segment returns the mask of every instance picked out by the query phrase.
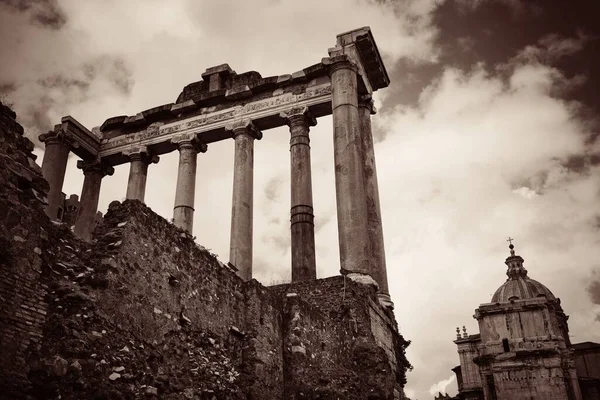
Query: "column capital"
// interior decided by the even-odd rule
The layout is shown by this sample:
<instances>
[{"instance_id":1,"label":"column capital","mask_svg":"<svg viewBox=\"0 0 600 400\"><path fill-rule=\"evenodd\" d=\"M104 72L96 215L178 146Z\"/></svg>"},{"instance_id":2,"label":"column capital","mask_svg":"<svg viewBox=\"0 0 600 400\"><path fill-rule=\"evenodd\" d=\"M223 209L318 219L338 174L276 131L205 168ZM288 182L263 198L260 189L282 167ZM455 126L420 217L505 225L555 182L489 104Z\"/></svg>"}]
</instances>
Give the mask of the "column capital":
<instances>
[{"instance_id":1,"label":"column capital","mask_svg":"<svg viewBox=\"0 0 600 400\"><path fill-rule=\"evenodd\" d=\"M359 69L356 63L352 61L348 55L342 54L343 55L338 55L330 57L323 58L321 63L327 68L330 76L336 71L340 69L351 69L354 73L358 73Z\"/></svg>"},{"instance_id":2,"label":"column capital","mask_svg":"<svg viewBox=\"0 0 600 400\"><path fill-rule=\"evenodd\" d=\"M147 148L147 146L143 146L133 146L123 151L122 154L128 157L132 161L141 161L148 165L154 163L158 163L160 158L156 155L152 154Z\"/></svg>"},{"instance_id":3,"label":"column capital","mask_svg":"<svg viewBox=\"0 0 600 400\"><path fill-rule=\"evenodd\" d=\"M99 174L103 177L107 175L110 176L114 174L114 168L99 160L77 160L77 168L82 170L85 176L92 174Z\"/></svg>"},{"instance_id":4,"label":"column capital","mask_svg":"<svg viewBox=\"0 0 600 400\"><path fill-rule=\"evenodd\" d=\"M358 98L358 107L364 107L368 109L371 115L375 115L377 112L377 110L374 104L374 102L371 94L365 94L363 95L359 95Z\"/></svg>"},{"instance_id":5,"label":"column capital","mask_svg":"<svg viewBox=\"0 0 600 400\"><path fill-rule=\"evenodd\" d=\"M279 114L281 118L285 119L287 124L291 128L295 126L300 125L309 127L317 125L316 117L312 116L308 108L309 107L294 107L285 111L284 111Z\"/></svg>"},{"instance_id":6,"label":"column capital","mask_svg":"<svg viewBox=\"0 0 600 400\"><path fill-rule=\"evenodd\" d=\"M250 119L244 119L242 120L234 121L225 125L225 130L230 133L231 131L232 139L241 134L249 135L251 138L259 140L262 139L262 133Z\"/></svg>"},{"instance_id":7,"label":"column capital","mask_svg":"<svg viewBox=\"0 0 600 400\"><path fill-rule=\"evenodd\" d=\"M200 141L195 133L182 133L173 137L171 140L172 143L177 144L179 150L186 149L192 149L198 152L205 153L207 150L207 144Z\"/></svg>"},{"instance_id":8,"label":"column capital","mask_svg":"<svg viewBox=\"0 0 600 400\"><path fill-rule=\"evenodd\" d=\"M57 125L54 130L52 130L38 136L38 139L47 146L54 144L62 144L70 148L79 148L79 143L75 141L72 137L61 130L60 125Z\"/></svg>"}]
</instances>

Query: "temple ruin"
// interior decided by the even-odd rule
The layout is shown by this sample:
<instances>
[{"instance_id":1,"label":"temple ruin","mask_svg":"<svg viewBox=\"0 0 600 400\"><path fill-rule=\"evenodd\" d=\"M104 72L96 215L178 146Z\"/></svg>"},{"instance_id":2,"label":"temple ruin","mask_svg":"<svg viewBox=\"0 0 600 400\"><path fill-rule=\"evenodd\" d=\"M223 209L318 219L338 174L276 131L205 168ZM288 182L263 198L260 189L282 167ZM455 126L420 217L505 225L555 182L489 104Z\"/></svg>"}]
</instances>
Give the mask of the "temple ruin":
<instances>
[{"instance_id":1,"label":"temple ruin","mask_svg":"<svg viewBox=\"0 0 600 400\"><path fill-rule=\"evenodd\" d=\"M403 388L410 365L404 353L409 343L400 335L388 289L370 117L375 113L371 93L389 85L389 79L369 27L337 35L337 44L321 62L292 74L264 78L256 72L237 74L226 64L207 69L200 81L186 85L176 101L129 116L111 117L98 129L89 130L69 115L40 139L46 147L41 168L36 164L33 146L12 111L0 103L0 345L0 399L129 399L149 397L173 399L405 399ZM292 283L266 287L252 278L253 226L253 151L264 130L285 125L290 128ZM197 157L215 142L232 138L235 152L229 263L224 264L192 238ZM316 280L313 198L311 183L309 129L324 115L333 115L335 176L341 271L340 275ZM179 165L172 223L154 213L144 202L148 168L164 153L179 151ZM98 201L102 180L125 162L131 164L125 202L113 201L102 219L98 219ZM62 188L70 152L81 158L76 165L85 174L81 196L65 199Z\"/></svg>"},{"instance_id":2,"label":"temple ruin","mask_svg":"<svg viewBox=\"0 0 600 400\"><path fill-rule=\"evenodd\" d=\"M286 125L290 128L291 178L291 213L292 281L316 279L313 200L311 183L309 130L321 116L333 115L335 176L341 270L370 274L379 283L381 299L391 305L388 290L379 198L370 118L375 112L372 93L389 85L389 78L370 29L366 27L338 35L336 46L328 50L329 56L318 63L291 74L263 78L257 71L238 74L226 64L206 69L200 81L187 85L174 103L164 104L131 116L118 116L107 119L100 128L100 135L94 134L71 116L66 116L53 130L38 137L46 145L42 170L50 185L47 213L50 218L57 218L68 155L72 152L81 158L77 165L85 175L81 198L81 209L75 225L75 233L85 240L91 240L102 178L114 172L114 166L129 163L130 168L126 199L144 200L148 166L158 162L161 154L179 150L179 164L173 217L175 225L192 234L197 155L206 152L210 143L234 138L235 151L230 250L230 262L245 280L252 279L253 225L253 162L254 142L261 139L264 130Z\"/></svg>"}]
</instances>

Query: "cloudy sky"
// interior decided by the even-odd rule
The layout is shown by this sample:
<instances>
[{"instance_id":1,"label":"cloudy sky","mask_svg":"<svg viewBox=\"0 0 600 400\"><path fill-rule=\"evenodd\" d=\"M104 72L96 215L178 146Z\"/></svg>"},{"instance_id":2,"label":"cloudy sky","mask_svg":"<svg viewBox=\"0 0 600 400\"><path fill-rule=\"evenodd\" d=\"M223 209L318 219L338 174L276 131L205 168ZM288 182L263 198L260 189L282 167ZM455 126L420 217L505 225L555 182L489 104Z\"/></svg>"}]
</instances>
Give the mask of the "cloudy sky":
<instances>
[{"instance_id":1,"label":"cloudy sky","mask_svg":"<svg viewBox=\"0 0 600 400\"><path fill-rule=\"evenodd\" d=\"M599 11L595 0L566 2L562 0L330 0L326 1L258 0L249 1L139 0L0 0L0 94L11 102L32 140L69 114L91 129L114 115L131 115L157 105L174 102L184 85L198 80L206 68L226 62L239 73L255 69L264 76L288 74L320 61L335 43L335 34L367 25L371 27L393 83L376 94L377 115L373 119L390 289L402 333L412 342L407 354L415 369L408 376L407 394L414 399L427 400L435 390L457 391L450 369L458 364L453 328L464 325L475 334L474 308L488 300L505 278L506 239L510 234L532 277L546 284L562 301L569 318L572 341L600 341L600 146L597 140L600 111L600 32L593 26ZM265 132L255 148L254 276L265 284L286 281L290 278L289 190L289 134L286 127ZM207 153L199 154L194 235L224 261L228 259L233 156L233 141L211 144ZM334 276L339 271L331 118L321 118L311 132L318 277ZM172 216L178 155L172 152L150 167L146 198L149 206L168 219ZM121 166L103 182L99 210L105 211L110 201L125 197L128 167ZM74 157L70 161L63 192L80 194L83 177Z\"/></svg>"}]
</instances>

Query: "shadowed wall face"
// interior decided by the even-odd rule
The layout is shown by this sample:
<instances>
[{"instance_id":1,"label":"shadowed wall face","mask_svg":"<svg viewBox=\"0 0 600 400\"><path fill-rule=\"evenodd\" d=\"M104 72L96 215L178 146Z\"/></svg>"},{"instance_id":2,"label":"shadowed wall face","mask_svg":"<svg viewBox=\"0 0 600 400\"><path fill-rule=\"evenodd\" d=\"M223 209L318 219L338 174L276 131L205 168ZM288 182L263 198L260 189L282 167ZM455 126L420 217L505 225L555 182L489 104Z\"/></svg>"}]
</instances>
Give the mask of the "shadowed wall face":
<instances>
[{"instance_id":1,"label":"shadowed wall face","mask_svg":"<svg viewBox=\"0 0 600 400\"><path fill-rule=\"evenodd\" d=\"M27 374L29 369L28 358L29 353L41 344L47 308L44 297L48 291L42 280L43 264L42 251L48 251L44 241L48 236L50 222L44 211L43 200L48 192L48 183L42 176L40 167L35 164L35 157L31 152L34 144L23 136L23 129L15 120L15 114L0 102L0 393L23 396L30 387Z\"/></svg>"}]
</instances>

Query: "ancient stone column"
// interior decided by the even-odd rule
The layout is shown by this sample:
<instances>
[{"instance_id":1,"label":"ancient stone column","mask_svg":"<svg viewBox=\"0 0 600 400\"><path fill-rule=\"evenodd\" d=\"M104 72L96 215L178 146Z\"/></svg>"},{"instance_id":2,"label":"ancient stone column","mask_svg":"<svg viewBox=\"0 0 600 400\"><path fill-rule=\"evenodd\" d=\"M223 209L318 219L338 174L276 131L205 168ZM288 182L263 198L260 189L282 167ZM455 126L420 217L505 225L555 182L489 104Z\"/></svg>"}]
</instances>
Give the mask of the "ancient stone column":
<instances>
[{"instance_id":1,"label":"ancient stone column","mask_svg":"<svg viewBox=\"0 0 600 400\"><path fill-rule=\"evenodd\" d=\"M160 157L150 154L145 146L138 146L122 153L130 158L130 167L126 198L138 200L144 202L147 177L147 172L149 164L158 162Z\"/></svg>"},{"instance_id":2,"label":"ancient stone column","mask_svg":"<svg viewBox=\"0 0 600 400\"><path fill-rule=\"evenodd\" d=\"M292 263L292 282L316 279L315 243L311 169L310 149L309 126L316 126L316 119L309 114L307 107L299 107L280 114L281 117L286 119L289 126L291 135L290 144L291 176L291 241Z\"/></svg>"},{"instance_id":3,"label":"ancient stone column","mask_svg":"<svg viewBox=\"0 0 600 400\"><path fill-rule=\"evenodd\" d=\"M375 114L375 109L371 95L359 96L358 110L359 114L359 122L363 151L363 176L367 202L368 228L372 254L372 268L371 275L379 285L379 295L380 299L390 305L392 305L389 294L388 285L382 223L374 147L371 124L371 114Z\"/></svg>"},{"instance_id":4,"label":"ancient stone column","mask_svg":"<svg viewBox=\"0 0 600 400\"><path fill-rule=\"evenodd\" d=\"M49 184L49 191L47 197L48 204L45 211L50 218L54 220L58 220L58 211L61 203L62 195L62 191L70 147L69 142L63 132L49 132L39 136L39 140L45 143L45 150L42 165L42 174Z\"/></svg>"},{"instance_id":5,"label":"ancient stone column","mask_svg":"<svg viewBox=\"0 0 600 400\"><path fill-rule=\"evenodd\" d=\"M340 257L342 273L353 272L371 274L372 270L371 263L372 252L370 248L371 243L369 237L367 203L364 181L364 157L359 125L357 81L357 66L343 55L327 58L332 87L332 108L334 132L334 154L337 210Z\"/></svg>"},{"instance_id":6,"label":"ancient stone column","mask_svg":"<svg viewBox=\"0 0 600 400\"><path fill-rule=\"evenodd\" d=\"M174 225L185 230L192 235L193 229L193 223L195 192L197 157L197 152L207 152L207 145L199 141L195 134L182 134L173 138L171 141L177 144L180 154L173 216L173 220Z\"/></svg>"},{"instance_id":7,"label":"ancient stone column","mask_svg":"<svg viewBox=\"0 0 600 400\"><path fill-rule=\"evenodd\" d=\"M234 169L230 247L230 262L238 271L238 275L245 280L252 280L253 228L253 174L254 140L262 138L262 134L249 119L232 123L226 126L226 130L230 131L235 142Z\"/></svg>"},{"instance_id":8,"label":"ancient stone column","mask_svg":"<svg viewBox=\"0 0 600 400\"><path fill-rule=\"evenodd\" d=\"M102 179L105 175L112 175L114 172L114 167L106 165L103 162L96 160L85 161L80 159L77 163L77 168L82 169L84 174L84 181L80 199L80 208L79 213L74 230L75 234L84 240L90 241L92 236L96 221L96 216Z\"/></svg>"}]
</instances>

